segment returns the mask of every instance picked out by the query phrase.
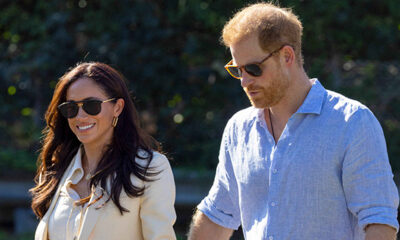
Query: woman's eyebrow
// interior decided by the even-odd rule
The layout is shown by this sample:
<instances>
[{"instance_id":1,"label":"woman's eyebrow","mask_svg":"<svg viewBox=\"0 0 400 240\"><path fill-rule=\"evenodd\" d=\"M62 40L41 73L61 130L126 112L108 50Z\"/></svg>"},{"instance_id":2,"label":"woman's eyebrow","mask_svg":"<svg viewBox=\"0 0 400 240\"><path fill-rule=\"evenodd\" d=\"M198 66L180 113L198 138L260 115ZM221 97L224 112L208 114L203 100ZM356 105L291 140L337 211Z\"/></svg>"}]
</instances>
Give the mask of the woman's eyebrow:
<instances>
[{"instance_id":1,"label":"woman's eyebrow","mask_svg":"<svg viewBox=\"0 0 400 240\"><path fill-rule=\"evenodd\" d=\"M70 102L79 102L89 100L101 100L99 98L95 97L86 97L88 98L84 98L83 100L75 101L77 100L68 99L65 101Z\"/></svg>"}]
</instances>

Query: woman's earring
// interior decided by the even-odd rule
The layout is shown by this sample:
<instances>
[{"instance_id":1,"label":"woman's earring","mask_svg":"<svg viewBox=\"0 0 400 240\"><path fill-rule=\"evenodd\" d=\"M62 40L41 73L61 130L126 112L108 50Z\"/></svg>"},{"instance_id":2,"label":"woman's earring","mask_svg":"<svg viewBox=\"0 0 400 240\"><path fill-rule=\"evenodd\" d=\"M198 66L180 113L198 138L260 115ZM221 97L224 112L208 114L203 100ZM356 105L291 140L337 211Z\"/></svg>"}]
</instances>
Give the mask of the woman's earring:
<instances>
[{"instance_id":1,"label":"woman's earring","mask_svg":"<svg viewBox=\"0 0 400 240\"><path fill-rule=\"evenodd\" d=\"M112 124L113 127L116 127L118 121L118 117L113 117Z\"/></svg>"}]
</instances>

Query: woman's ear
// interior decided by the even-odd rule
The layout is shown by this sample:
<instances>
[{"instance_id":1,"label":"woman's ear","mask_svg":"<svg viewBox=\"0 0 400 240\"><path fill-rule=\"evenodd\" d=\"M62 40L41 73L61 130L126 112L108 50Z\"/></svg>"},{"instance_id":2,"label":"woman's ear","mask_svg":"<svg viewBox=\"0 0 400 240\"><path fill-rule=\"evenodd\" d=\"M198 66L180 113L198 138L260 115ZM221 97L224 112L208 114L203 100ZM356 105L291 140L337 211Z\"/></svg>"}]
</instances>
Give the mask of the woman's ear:
<instances>
[{"instance_id":1,"label":"woman's ear","mask_svg":"<svg viewBox=\"0 0 400 240\"><path fill-rule=\"evenodd\" d=\"M114 106L114 116L117 117L120 115L124 107L124 105L125 103L123 98L119 98L119 100L118 98Z\"/></svg>"}]
</instances>

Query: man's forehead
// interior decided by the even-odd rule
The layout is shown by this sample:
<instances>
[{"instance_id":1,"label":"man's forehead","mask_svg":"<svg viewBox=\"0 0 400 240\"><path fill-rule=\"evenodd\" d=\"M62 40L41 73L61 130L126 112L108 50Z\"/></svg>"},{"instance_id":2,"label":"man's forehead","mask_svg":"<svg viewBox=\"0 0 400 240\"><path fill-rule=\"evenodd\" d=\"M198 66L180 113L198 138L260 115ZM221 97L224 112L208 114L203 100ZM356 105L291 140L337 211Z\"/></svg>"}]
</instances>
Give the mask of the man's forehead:
<instances>
[{"instance_id":1,"label":"man's forehead","mask_svg":"<svg viewBox=\"0 0 400 240\"><path fill-rule=\"evenodd\" d=\"M248 37L246 38L245 38L240 41L234 43L229 47L230 51L233 61L234 64L241 65L257 62L261 60L267 53L260 46L257 38L255 37Z\"/></svg>"}]
</instances>

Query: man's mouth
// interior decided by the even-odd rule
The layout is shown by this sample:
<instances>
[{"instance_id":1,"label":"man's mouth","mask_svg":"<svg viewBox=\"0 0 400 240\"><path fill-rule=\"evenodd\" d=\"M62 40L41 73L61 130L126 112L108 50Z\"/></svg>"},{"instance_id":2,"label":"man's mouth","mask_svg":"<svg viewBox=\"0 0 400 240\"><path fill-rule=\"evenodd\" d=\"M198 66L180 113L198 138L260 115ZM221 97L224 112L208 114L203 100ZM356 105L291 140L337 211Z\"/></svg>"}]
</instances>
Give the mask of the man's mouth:
<instances>
[{"instance_id":1,"label":"man's mouth","mask_svg":"<svg viewBox=\"0 0 400 240\"><path fill-rule=\"evenodd\" d=\"M257 89L259 90L249 90L247 91L250 96L254 96L261 92L261 90Z\"/></svg>"}]
</instances>

